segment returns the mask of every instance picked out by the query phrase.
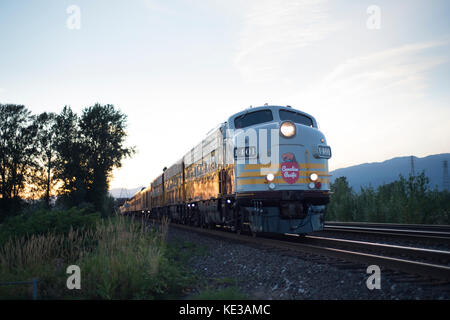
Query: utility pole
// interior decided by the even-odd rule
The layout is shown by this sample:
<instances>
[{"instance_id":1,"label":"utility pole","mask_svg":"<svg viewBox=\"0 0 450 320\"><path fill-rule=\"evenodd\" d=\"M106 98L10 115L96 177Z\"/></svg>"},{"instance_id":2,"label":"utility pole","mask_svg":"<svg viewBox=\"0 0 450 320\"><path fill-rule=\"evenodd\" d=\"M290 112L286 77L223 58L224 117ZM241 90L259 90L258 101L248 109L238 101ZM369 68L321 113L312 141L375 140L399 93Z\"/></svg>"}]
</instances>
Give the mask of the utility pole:
<instances>
[{"instance_id":1,"label":"utility pole","mask_svg":"<svg viewBox=\"0 0 450 320\"><path fill-rule=\"evenodd\" d=\"M414 177L415 175L414 162L414 158L412 155L410 158L410 171L411 169L410 175Z\"/></svg>"}]
</instances>

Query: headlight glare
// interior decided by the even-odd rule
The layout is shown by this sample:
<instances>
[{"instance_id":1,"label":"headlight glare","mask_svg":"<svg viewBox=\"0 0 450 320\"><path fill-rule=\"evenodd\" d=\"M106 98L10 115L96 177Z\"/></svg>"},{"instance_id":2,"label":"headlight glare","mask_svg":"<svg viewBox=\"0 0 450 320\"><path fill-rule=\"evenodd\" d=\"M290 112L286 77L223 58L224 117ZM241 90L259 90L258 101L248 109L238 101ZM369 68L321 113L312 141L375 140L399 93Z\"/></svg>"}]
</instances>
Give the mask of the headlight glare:
<instances>
[{"instance_id":1,"label":"headlight glare","mask_svg":"<svg viewBox=\"0 0 450 320\"><path fill-rule=\"evenodd\" d=\"M290 121L286 121L282 123L280 127L280 131L283 137L289 138L293 137L296 133L296 128L295 124Z\"/></svg>"}]
</instances>

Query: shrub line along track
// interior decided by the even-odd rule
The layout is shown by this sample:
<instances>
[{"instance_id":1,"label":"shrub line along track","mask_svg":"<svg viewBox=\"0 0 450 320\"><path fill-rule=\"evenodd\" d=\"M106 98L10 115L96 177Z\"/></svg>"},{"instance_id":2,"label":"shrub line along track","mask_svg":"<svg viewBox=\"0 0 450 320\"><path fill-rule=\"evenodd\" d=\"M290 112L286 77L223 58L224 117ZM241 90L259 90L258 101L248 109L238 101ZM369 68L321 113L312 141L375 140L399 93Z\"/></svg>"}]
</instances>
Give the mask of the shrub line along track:
<instances>
[{"instance_id":1,"label":"shrub line along track","mask_svg":"<svg viewBox=\"0 0 450 320\"><path fill-rule=\"evenodd\" d=\"M223 238L228 240L296 253L310 254L331 257L350 262L366 265L370 265L374 264L387 269L420 276L425 278L450 282L450 252L446 251L407 247L358 241L327 238L306 235L305 237L281 237L276 238L260 237L255 237L217 230L206 229L171 223L170 225L183 230L197 233L209 236ZM433 261L432 263L389 256L386 254L394 254L398 256L418 257ZM335 247L337 246L346 246L345 249Z\"/></svg>"}]
</instances>

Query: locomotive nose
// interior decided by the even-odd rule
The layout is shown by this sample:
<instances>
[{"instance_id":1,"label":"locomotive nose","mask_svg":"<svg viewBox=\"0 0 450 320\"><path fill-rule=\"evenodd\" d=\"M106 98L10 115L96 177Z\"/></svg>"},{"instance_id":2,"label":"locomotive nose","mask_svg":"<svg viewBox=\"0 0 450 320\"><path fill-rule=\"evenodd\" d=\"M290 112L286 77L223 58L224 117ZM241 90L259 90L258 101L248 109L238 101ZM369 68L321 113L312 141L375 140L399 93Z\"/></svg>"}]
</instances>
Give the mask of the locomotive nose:
<instances>
[{"instance_id":1,"label":"locomotive nose","mask_svg":"<svg viewBox=\"0 0 450 320\"><path fill-rule=\"evenodd\" d=\"M307 190L319 190L328 189L329 185L327 159L330 157L320 156L318 152L319 148L330 148L326 145L324 135L316 128L294 123L287 121L279 122L279 140L272 150L279 153L276 157L279 162L278 171L276 176L280 178L273 180L276 184L276 189L291 188L299 188ZM283 125L290 127L283 131ZM329 153L331 157L331 151Z\"/></svg>"},{"instance_id":2,"label":"locomotive nose","mask_svg":"<svg viewBox=\"0 0 450 320\"><path fill-rule=\"evenodd\" d=\"M279 141L278 145L280 154L279 158L281 162L297 161L298 162L309 162L313 160L317 152L319 145L325 145L325 137L318 129L298 124L293 123L289 121L280 122L280 128ZM283 131L283 126L291 128Z\"/></svg>"}]
</instances>

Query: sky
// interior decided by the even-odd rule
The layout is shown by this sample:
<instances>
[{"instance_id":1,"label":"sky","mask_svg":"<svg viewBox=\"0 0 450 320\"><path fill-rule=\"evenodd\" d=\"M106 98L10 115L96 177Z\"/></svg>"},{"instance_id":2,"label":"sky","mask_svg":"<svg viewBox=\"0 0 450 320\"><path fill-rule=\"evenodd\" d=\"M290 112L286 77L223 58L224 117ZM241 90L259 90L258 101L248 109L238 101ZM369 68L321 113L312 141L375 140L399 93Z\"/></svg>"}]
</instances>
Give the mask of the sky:
<instances>
[{"instance_id":1,"label":"sky","mask_svg":"<svg viewBox=\"0 0 450 320\"><path fill-rule=\"evenodd\" d=\"M60 112L66 104L80 114L82 109L96 103L113 104L128 116L128 146L136 146L138 152L133 158L124 160L122 168L115 170L110 188L130 188L149 185L153 179L203 139L208 131L226 120L231 115L253 105L290 105L314 116L333 151L329 164L331 170L362 163L383 161L394 157L412 155L420 157L433 154L450 152L450 25L448 21L450 2L445 0L373 0L369 1L331 0L139 0L1 0L0 5L0 103L24 104L35 114L46 111Z\"/></svg>"}]
</instances>

